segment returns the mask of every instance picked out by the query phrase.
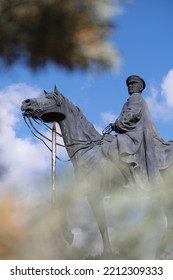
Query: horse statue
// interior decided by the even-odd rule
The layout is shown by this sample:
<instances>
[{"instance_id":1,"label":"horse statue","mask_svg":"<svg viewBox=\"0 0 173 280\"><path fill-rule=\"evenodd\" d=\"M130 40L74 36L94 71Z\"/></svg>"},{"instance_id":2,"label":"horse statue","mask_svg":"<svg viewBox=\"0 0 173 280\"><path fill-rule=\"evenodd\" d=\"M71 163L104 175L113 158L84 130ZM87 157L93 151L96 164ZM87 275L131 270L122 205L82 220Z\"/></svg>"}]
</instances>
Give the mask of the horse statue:
<instances>
[{"instance_id":1,"label":"horse statue","mask_svg":"<svg viewBox=\"0 0 173 280\"><path fill-rule=\"evenodd\" d=\"M66 150L74 168L77 182L85 182L86 187L84 193L88 200L96 219L103 241L103 252L109 255L112 251L107 226L104 208L103 199L106 193L113 190L115 192L123 186L130 188L129 186L133 184L132 174L128 164L117 160L115 153L117 153L114 143L115 136L110 134L108 135L101 135L85 117L79 108L73 104L65 97L55 87L52 93L45 92L45 96L37 98L32 98L24 100L21 107L24 117L30 119L40 120L46 123L55 121L59 124ZM167 217L168 219L169 229L173 230L172 208L170 209L171 202L166 209L169 209Z\"/></svg>"}]
</instances>

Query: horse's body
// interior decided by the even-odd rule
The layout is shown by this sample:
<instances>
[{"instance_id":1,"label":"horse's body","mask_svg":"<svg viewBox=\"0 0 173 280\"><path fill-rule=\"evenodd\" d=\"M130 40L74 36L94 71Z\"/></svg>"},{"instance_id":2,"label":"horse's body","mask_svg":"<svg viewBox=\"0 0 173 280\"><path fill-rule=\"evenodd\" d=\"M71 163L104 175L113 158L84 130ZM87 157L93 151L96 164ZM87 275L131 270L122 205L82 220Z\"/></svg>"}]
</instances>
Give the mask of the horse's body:
<instances>
[{"instance_id":1,"label":"horse's body","mask_svg":"<svg viewBox=\"0 0 173 280\"><path fill-rule=\"evenodd\" d=\"M66 98L55 89L54 93L49 93L44 96L46 97L39 98L27 99L22 104L22 111L24 111L24 115L28 117L39 118L48 121L57 121L60 127L65 146L68 154L72 162L78 183L85 182L86 186L85 193L89 201L96 218L103 240L104 252L111 253L111 247L108 235L107 226L103 205L103 196L112 188L115 190L121 186L126 185L127 187L129 183L133 184L130 168L126 165L118 160L116 148L116 137L112 135L104 136L97 132L93 125L89 122L86 119L79 108L74 105Z\"/></svg>"}]
</instances>

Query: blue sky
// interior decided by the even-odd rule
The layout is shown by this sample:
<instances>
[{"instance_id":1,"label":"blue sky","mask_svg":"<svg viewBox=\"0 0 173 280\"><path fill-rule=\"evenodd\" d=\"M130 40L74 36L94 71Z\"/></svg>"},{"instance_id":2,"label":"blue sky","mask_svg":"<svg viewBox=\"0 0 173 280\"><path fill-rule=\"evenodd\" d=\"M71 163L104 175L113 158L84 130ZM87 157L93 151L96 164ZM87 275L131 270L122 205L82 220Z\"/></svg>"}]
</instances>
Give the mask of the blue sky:
<instances>
[{"instance_id":1,"label":"blue sky","mask_svg":"<svg viewBox=\"0 0 173 280\"><path fill-rule=\"evenodd\" d=\"M37 97L43 94L43 90L52 91L55 84L64 95L81 108L84 114L95 126L100 132L109 122L113 122L119 114L124 103L128 97L127 89L125 81L128 76L132 74L137 74L144 78L147 86L143 93L144 98L147 100L152 116L162 137L166 140L173 139L173 38L172 34L173 26L173 0L153 0L149 1L141 0L136 0L126 3L121 4L122 11L120 15L114 18L117 26L116 32L112 34L110 41L118 48L121 58L121 69L117 72L110 70L98 75L89 72L83 72L79 71L69 72L54 66L50 64L45 68L35 73L31 72L28 68L19 63L10 68L0 67L0 193L3 188L17 189L25 204L31 205L31 198L36 195L42 195L46 189L50 194L51 178L51 157L50 153L43 144L35 139L26 126L22 118L20 110L21 101L30 97ZM84 241L83 236L88 235L87 231L82 233L77 223L76 228L76 242ZM64 164L57 162L57 169L58 185L60 179L61 171L60 167L69 167L67 163ZM67 157L63 149L58 149L58 156L66 159ZM89 234L91 234L92 227L90 222ZM39 202L38 200L34 200L34 206ZM139 214L139 207L134 211ZM40 201L45 201L42 197ZM131 204L135 204L133 200Z\"/></svg>"},{"instance_id":2,"label":"blue sky","mask_svg":"<svg viewBox=\"0 0 173 280\"><path fill-rule=\"evenodd\" d=\"M122 107L128 96L125 82L127 77L132 74L140 75L146 82L147 86L143 94L149 104L150 110L155 122L162 137L166 140L173 139L173 131L172 127L173 119L173 62L172 58L173 42L172 32L173 24L173 4L172 0L155 0L150 1L138 0L121 4L122 13L114 18L117 26L116 31L112 34L110 40L116 46L119 51L121 59L121 69L117 72L110 70L98 75L93 73L77 71L69 72L54 66L50 64L45 68L35 73L31 72L28 68L19 63L10 68L0 67L0 98L1 114L0 118L1 132L0 152L4 165L4 170L8 169L8 183L12 182L22 172L30 174L35 174L43 171L49 166L43 163L45 160L49 160L49 155L42 143L38 143L29 132L21 116L20 109L21 100L30 97L35 97L43 94L43 90L52 91L55 84L64 95L81 108L85 116L101 131L109 122L113 122L120 112ZM28 185L30 181L28 174Z\"/></svg>"}]
</instances>

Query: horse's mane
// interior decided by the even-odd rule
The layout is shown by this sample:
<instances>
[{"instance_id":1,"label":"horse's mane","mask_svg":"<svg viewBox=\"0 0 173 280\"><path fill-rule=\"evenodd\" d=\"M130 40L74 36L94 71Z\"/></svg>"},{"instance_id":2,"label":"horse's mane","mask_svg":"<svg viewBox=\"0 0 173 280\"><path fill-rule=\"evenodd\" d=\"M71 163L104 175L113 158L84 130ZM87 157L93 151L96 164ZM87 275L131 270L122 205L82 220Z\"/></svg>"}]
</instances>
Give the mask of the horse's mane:
<instances>
[{"instance_id":1,"label":"horse's mane","mask_svg":"<svg viewBox=\"0 0 173 280\"><path fill-rule=\"evenodd\" d=\"M75 105L71 102L65 97L61 94L59 95L61 95L60 99L69 104L68 105L68 106L73 114L74 114L76 118L80 123L80 124L84 129L87 133L89 136L90 134L93 139L95 138L99 139L101 135L100 134L91 123L91 122L88 121L79 107Z\"/></svg>"}]
</instances>

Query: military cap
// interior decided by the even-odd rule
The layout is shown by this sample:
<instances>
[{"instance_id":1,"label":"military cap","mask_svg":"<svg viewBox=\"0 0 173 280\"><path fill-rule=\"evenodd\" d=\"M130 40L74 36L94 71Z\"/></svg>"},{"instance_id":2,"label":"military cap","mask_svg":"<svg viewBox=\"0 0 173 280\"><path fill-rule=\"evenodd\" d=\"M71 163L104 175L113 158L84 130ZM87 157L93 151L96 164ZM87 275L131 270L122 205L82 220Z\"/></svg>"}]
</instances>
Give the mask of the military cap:
<instances>
[{"instance_id":1,"label":"military cap","mask_svg":"<svg viewBox=\"0 0 173 280\"><path fill-rule=\"evenodd\" d=\"M126 81L127 87L129 83L134 82L140 82L142 84L143 88L144 89L146 85L144 80L140 77L136 75L132 75L128 77Z\"/></svg>"}]
</instances>

